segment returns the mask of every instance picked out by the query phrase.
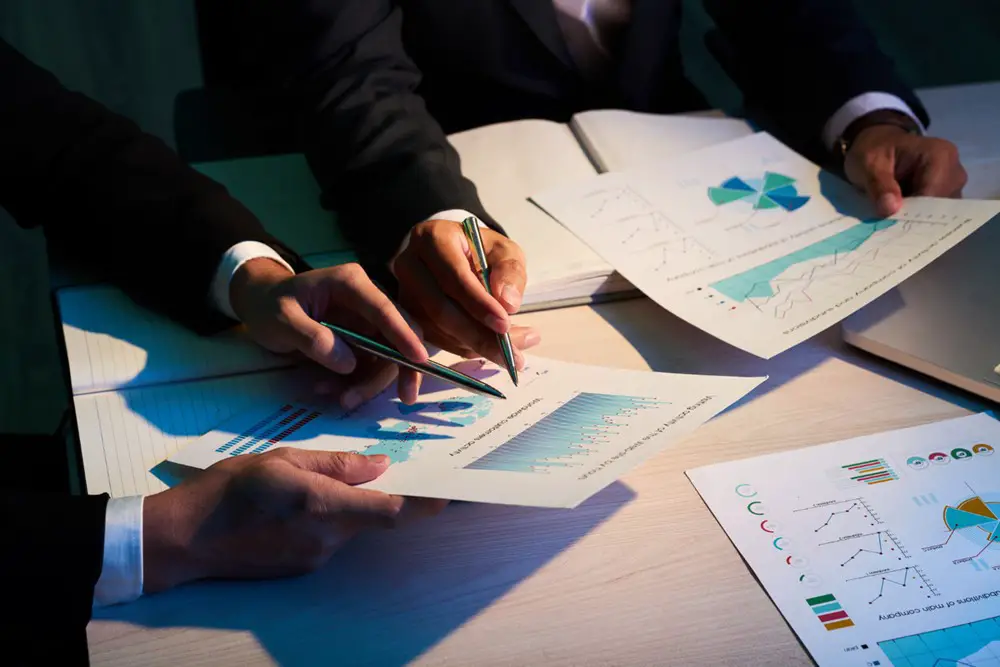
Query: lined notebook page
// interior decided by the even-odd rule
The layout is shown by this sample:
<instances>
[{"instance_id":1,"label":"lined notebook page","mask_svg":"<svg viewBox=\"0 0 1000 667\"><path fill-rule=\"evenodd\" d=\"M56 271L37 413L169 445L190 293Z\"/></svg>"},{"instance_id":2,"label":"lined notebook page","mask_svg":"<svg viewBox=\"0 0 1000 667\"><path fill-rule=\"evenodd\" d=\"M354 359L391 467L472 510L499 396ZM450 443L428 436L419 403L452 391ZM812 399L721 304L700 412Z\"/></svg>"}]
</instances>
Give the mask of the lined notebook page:
<instances>
[{"instance_id":1,"label":"lined notebook page","mask_svg":"<svg viewBox=\"0 0 1000 667\"><path fill-rule=\"evenodd\" d=\"M210 377L216 377L287 366L292 363L288 357L269 353L246 338L236 329L213 336L200 336L167 318L137 305L119 289L105 284L61 290L57 295L68 359L73 395Z\"/></svg>"},{"instance_id":2,"label":"lined notebook page","mask_svg":"<svg viewBox=\"0 0 1000 667\"><path fill-rule=\"evenodd\" d=\"M588 154L601 171L619 171L657 164L666 158L753 134L752 128L744 120L721 117L651 114L620 110L596 110L575 114L570 125Z\"/></svg>"},{"instance_id":3,"label":"lined notebook page","mask_svg":"<svg viewBox=\"0 0 1000 667\"><path fill-rule=\"evenodd\" d=\"M476 183L480 198L486 209L520 245L525 252L530 274L527 302L533 287L554 281L561 282L598 275L611 275L612 268L574 235L528 200L530 195L558 185L567 184L593 177L597 173L567 125L541 120L521 120L482 127L451 135L449 140L461 156L463 174Z\"/></svg>"},{"instance_id":4,"label":"lined notebook page","mask_svg":"<svg viewBox=\"0 0 1000 667\"><path fill-rule=\"evenodd\" d=\"M107 492L113 497L155 493L168 487L150 471L186 444L243 411L265 408L273 404L275 395L284 395L295 391L297 375L294 370L282 370L234 377L82 395L74 398L83 466L88 493L95 494Z\"/></svg>"}]
</instances>

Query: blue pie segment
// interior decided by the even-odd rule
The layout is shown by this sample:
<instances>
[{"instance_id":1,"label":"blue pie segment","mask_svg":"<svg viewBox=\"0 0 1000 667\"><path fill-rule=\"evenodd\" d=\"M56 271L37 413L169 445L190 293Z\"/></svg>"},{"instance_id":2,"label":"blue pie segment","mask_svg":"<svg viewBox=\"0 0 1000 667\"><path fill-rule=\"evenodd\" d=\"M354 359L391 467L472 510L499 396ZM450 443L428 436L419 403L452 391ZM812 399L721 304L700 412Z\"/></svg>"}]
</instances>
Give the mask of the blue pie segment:
<instances>
[{"instance_id":1,"label":"blue pie segment","mask_svg":"<svg viewBox=\"0 0 1000 667\"><path fill-rule=\"evenodd\" d=\"M794 178L775 172L765 172L763 178L746 179L734 176L727 179L718 186L709 187L707 193L710 200L719 207L737 201L745 200L751 202L755 210L780 209L791 212L803 207L809 200L809 196L799 194L795 186Z\"/></svg>"}]
</instances>

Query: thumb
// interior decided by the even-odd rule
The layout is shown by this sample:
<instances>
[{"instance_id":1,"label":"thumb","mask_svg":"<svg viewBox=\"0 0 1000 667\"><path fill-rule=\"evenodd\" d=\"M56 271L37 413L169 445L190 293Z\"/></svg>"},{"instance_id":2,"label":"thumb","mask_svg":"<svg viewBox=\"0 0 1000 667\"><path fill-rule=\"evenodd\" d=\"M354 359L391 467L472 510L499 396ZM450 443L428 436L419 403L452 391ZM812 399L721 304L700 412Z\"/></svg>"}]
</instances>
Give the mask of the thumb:
<instances>
[{"instance_id":1,"label":"thumb","mask_svg":"<svg viewBox=\"0 0 1000 667\"><path fill-rule=\"evenodd\" d=\"M879 216L890 216L897 212L902 205L902 194L900 186L895 176L895 155L890 149L873 154L864 157L862 182L861 183L869 198L874 203Z\"/></svg>"},{"instance_id":2,"label":"thumb","mask_svg":"<svg viewBox=\"0 0 1000 667\"><path fill-rule=\"evenodd\" d=\"M350 485L361 484L374 480L386 471L391 461L387 455L366 456L361 454L346 452L330 452L306 450L293 448L285 448L288 450L285 454L295 466L303 470L316 473Z\"/></svg>"},{"instance_id":3,"label":"thumb","mask_svg":"<svg viewBox=\"0 0 1000 667\"><path fill-rule=\"evenodd\" d=\"M521 305L527 281L526 261L523 252L515 243L501 243L494 244L489 256L491 290L504 307L508 314L516 313Z\"/></svg>"},{"instance_id":4,"label":"thumb","mask_svg":"<svg viewBox=\"0 0 1000 667\"><path fill-rule=\"evenodd\" d=\"M297 302L293 302L285 308L284 318L287 324L286 334L291 338L291 342L297 350L315 362L338 374L348 374L354 371L356 364L356 359L348 344L334 334L331 330L309 317Z\"/></svg>"}]
</instances>

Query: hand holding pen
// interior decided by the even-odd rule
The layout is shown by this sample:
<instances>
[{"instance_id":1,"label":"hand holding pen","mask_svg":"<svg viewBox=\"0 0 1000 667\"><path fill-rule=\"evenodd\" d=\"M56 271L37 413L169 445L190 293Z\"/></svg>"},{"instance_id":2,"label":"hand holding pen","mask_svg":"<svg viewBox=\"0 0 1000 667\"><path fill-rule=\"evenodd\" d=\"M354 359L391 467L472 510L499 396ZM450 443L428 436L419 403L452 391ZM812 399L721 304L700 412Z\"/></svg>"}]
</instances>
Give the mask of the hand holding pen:
<instances>
[{"instance_id":1,"label":"hand holding pen","mask_svg":"<svg viewBox=\"0 0 1000 667\"><path fill-rule=\"evenodd\" d=\"M506 369L506 363L498 341L498 334L508 333L516 368L524 366L522 352L541 340L536 331L527 327L512 326L510 318L520 307L527 278L526 256L515 241L492 229L485 227L480 228L482 244L490 271L490 289L486 289L476 272L472 246L464 229L458 211L448 212L450 219L436 219L415 225L391 267L399 283L399 303L422 328L426 342L467 358L484 357Z\"/></svg>"}]
</instances>

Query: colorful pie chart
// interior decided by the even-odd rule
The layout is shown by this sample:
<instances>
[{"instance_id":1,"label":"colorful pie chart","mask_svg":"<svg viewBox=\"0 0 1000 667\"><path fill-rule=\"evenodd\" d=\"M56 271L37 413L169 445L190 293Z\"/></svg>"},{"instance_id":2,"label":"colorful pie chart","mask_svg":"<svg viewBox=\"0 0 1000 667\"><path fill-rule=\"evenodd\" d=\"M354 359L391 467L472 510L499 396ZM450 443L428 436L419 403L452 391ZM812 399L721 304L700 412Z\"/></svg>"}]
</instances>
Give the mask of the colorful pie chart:
<instances>
[{"instance_id":1,"label":"colorful pie chart","mask_svg":"<svg viewBox=\"0 0 1000 667\"><path fill-rule=\"evenodd\" d=\"M794 184L796 179L776 172L765 172L763 178L742 178L734 176L724 181L719 187L708 187L708 198L719 207L737 201L749 201L755 210L782 209L789 212L799 209L809 201L810 197L799 194Z\"/></svg>"}]
</instances>

